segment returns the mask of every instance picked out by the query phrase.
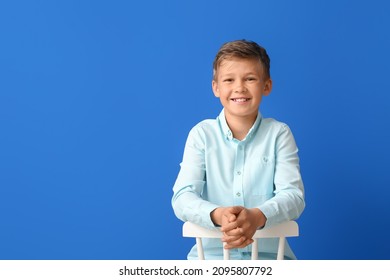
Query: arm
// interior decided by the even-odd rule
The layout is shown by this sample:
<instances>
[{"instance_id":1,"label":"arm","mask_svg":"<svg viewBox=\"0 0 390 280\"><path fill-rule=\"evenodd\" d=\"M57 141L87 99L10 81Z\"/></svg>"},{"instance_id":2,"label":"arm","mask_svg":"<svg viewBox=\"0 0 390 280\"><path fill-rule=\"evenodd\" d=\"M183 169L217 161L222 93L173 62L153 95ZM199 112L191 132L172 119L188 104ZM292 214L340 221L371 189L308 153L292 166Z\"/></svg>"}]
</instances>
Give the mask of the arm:
<instances>
[{"instance_id":1,"label":"arm","mask_svg":"<svg viewBox=\"0 0 390 280\"><path fill-rule=\"evenodd\" d=\"M183 160L181 164L181 168L173 189L172 206L177 217L183 221L190 221L192 222L208 228L214 227L214 222L211 220L210 213L219 206L202 199L203 188L205 187L206 181L205 150L204 138L200 126L195 126L190 132L184 150Z\"/></svg>"},{"instance_id":2,"label":"arm","mask_svg":"<svg viewBox=\"0 0 390 280\"><path fill-rule=\"evenodd\" d=\"M297 219L303 211L305 206L304 195L304 189L300 171L298 151L294 138L288 126L283 125L275 141L275 153L276 161L275 165L274 184L275 189L274 192L275 196L261 205L257 207L267 218L266 227L281 223L290 220Z\"/></svg>"}]
</instances>

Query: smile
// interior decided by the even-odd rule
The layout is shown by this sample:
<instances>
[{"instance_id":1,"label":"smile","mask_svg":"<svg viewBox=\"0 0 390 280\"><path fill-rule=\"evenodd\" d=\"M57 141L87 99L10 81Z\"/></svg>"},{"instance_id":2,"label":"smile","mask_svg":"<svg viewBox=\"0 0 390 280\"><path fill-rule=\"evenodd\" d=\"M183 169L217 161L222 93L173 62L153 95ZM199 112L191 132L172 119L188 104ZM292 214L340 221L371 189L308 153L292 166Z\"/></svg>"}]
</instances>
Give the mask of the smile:
<instances>
[{"instance_id":1,"label":"smile","mask_svg":"<svg viewBox=\"0 0 390 280\"><path fill-rule=\"evenodd\" d=\"M241 103L246 102L250 100L250 98L232 98L231 100L234 102Z\"/></svg>"}]
</instances>

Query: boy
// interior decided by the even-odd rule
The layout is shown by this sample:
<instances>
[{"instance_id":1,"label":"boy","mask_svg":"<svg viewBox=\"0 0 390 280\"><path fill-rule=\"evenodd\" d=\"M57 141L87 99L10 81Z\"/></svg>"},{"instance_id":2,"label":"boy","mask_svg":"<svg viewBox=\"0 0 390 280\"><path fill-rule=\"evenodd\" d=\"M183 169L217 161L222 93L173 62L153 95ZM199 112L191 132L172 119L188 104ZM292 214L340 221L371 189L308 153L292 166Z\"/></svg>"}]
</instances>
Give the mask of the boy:
<instances>
[{"instance_id":1,"label":"boy","mask_svg":"<svg viewBox=\"0 0 390 280\"><path fill-rule=\"evenodd\" d=\"M224 234L222 241L226 242L225 248L230 249L230 259L250 259L252 236L257 229L273 225L298 218L305 207L303 182L300 173L298 151L292 134L288 126L273 119L263 118L258 109L263 96L271 94L272 82L270 75L270 60L265 49L254 42L241 40L225 43L221 48L214 59L212 87L215 96L219 98L224 108L216 120L205 120L196 125L190 132L186 144L179 174L173 189L172 206L177 217L184 221L189 221L208 228L219 227ZM259 239L259 258L276 259L277 239ZM206 259L222 259L222 242L214 239L207 239L203 241ZM296 259L287 243L285 259ZM198 259L195 245L188 254L188 259Z\"/></svg>"}]
</instances>

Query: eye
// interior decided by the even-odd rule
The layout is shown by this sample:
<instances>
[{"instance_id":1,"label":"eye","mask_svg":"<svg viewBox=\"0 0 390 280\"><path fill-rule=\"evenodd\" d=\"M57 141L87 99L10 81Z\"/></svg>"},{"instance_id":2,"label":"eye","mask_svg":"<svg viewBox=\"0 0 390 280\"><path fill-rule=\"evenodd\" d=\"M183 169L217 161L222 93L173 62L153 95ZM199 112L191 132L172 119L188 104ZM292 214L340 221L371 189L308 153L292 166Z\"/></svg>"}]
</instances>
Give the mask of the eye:
<instances>
[{"instance_id":1,"label":"eye","mask_svg":"<svg viewBox=\"0 0 390 280\"><path fill-rule=\"evenodd\" d=\"M249 81L254 81L257 79L254 77L247 77L246 80Z\"/></svg>"},{"instance_id":2,"label":"eye","mask_svg":"<svg viewBox=\"0 0 390 280\"><path fill-rule=\"evenodd\" d=\"M228 83L233 82L233 79L231 78L227 78L223 80L223 82L227 82Z\"/></svg>"}]
</instances>

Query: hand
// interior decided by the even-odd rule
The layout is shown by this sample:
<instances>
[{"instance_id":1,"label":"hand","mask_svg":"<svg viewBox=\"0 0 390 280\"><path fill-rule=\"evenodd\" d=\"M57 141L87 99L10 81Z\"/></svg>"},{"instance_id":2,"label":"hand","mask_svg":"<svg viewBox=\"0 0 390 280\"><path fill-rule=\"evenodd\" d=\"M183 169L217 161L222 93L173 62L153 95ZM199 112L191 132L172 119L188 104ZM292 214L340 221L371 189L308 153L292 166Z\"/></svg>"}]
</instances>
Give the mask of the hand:
<instances>
[{"instance_id":1,"label":"hand","mask_svg":"<svg viewBox=\"0 0 390 280\"><path fill-rule=\"evenodd\" d=\"M237 215L244 207L239 206L236 206L232 207L221 207L217 208L211 212L211 218L214 224L217 225L221 226L225 226L230 223L235 221Z\"/></svg>"},{"instance_id":2,"label":"hand","mask_svg":"<svg viewBox=\"0 0 390 280\"><path fill-rule=\"evenodd\" d=\"M248 209L240 206L235 206L227 208L223 211L222 222L222 226L221 231L225 234L221 241L226 242L225 247L226 249L237 248L243 248L247 246L253 242L252 238L254 234L259 227L263 227L266 221L266 217L264 215L259 209L255 208Z\"/></svg>"}]
</instances>

